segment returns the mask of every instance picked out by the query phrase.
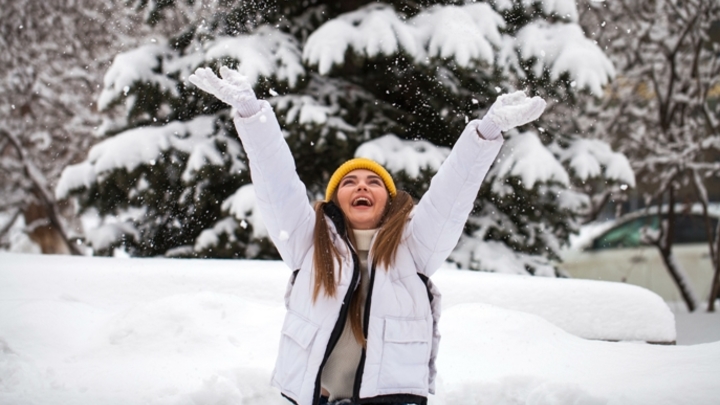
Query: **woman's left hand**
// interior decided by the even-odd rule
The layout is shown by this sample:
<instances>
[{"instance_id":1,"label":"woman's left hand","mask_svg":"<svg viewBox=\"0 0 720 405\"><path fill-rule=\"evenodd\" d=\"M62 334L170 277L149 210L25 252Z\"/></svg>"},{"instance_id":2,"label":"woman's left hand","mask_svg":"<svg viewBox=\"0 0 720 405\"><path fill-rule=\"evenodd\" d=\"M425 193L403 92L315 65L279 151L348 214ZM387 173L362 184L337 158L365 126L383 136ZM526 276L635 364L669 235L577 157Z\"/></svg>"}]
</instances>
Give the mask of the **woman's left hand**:
<instances>
[{"instance_id":1,"label":"woman's left hand","mask_svg":"<svg viewBox=\"0 0 720 405\"><path fill-rule=\"evenodd\" d=\"M535 120L541 115L545 108L546 103L542 98L535 96L529 99L522 90L516 92L500 95L497 99L478 126L478 130L483 138L490 140L498 138L501 131L505 131L526 124Z\"/></svg>"}]
</instances>

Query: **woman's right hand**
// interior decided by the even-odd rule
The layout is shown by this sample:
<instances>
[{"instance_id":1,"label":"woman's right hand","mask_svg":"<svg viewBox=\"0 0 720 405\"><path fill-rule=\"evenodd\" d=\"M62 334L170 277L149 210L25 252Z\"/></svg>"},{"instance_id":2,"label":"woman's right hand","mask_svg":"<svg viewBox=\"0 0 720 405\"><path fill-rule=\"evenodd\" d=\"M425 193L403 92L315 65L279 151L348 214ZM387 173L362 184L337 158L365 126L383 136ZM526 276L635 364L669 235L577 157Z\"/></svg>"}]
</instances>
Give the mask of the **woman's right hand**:
<instances>
[{"instance_id":1,"label":"woman's right hand","mask_svg":"<svg viewBox=\"0 0 720 405\"><path fill-rule=\"evenodd\" d=\"M188 80L203 91L207 92L236 109L241 117L249 117L260 111L261 107L249 82L247 77L223 65L220 69L221 80L210 68L198 68L195 73L190 75Z\"/></svg>"}]
</instances>

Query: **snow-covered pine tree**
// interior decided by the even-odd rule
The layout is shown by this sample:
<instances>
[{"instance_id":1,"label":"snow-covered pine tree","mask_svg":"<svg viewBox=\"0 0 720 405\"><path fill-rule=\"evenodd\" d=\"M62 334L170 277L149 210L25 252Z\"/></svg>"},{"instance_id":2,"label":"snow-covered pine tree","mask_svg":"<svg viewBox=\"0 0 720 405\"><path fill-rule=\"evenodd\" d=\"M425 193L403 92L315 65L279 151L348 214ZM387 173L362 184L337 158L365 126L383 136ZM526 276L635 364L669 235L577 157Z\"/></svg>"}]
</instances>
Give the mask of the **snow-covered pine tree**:
<instances>
[{"instance_id":1,"label":"snow-covered pine tree","mask_svg":"<svg viewBox=\"0 0 720 405\"><path fill-rule=\"evenodd\" d=\"M508 0L488 2L374 2L290 1L279 4L236 2L209 3L143 2L136 4L157 27L182 18L188 22L171 35L157 35L146 45L118 56L107 74L100 102L108 120L103 129L108 138L94 147L85 162L67 169L61 192L76 195L83 207L97 207L104 215L119 215L137 208L127 246L136 255L172 254L225 257L263 257L272 253L256 212L244 156L231 124L229 108L186 82L187 77L196 67L230 65L250 77L259 96L270 100L278 113L310 198L321 198L327 178L338 165L355 154L377 159L393 173L399 186L419 198L467 121L480 117L500 93L520 88L545 97L551 104L540 122L507 134L508 142L482 190L464 236L452 259L461 266L482 270L553 275L549 259L554 258L588 205L589 197L573 189L573 184L595 179L632 183L632 172L619 167L628 162L600 141L587 140L570 125L568 115L581 101L595 97L615 71L603 52L582 33L574 0L547 2Z\"/></svg>"}]
</instances>

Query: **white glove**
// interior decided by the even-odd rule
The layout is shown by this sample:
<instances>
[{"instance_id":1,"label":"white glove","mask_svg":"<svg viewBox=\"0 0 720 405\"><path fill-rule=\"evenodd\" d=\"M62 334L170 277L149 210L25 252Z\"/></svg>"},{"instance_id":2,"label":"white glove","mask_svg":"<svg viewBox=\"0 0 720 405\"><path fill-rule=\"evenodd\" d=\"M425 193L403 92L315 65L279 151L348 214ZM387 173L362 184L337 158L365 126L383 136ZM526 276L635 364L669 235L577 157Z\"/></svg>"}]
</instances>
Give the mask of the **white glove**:
<instances>
[{"instance_id":1,"label":"white glove","mask_svg":"<svg viewBox=\"0 0 720 405\"><path fill-rule=\"evenodd\" d=\"M482 138L489 140L497 139L500 135L501 131L505 131L536 120L542 113L545 109L546 103L543 99L537 96L528 98L523 91L517 91L512 93L500 95L477 126L477 130Z\"/></svg>"},{"instance_id":2,"label":"white glove","mask_svg":"<svg viewBox=\"0 0 720 405\"><path fill-rule=\"evenodd\" d=\"M254 93L247 77L223 65L220 69L220 73L223 79L218 78L210 68L199 68L192 74L187 79L199 88L213 95L220 100L228 104L237 110L240 116L246 118L255 114L262 108Z\"/></svg>"}]
</instances>

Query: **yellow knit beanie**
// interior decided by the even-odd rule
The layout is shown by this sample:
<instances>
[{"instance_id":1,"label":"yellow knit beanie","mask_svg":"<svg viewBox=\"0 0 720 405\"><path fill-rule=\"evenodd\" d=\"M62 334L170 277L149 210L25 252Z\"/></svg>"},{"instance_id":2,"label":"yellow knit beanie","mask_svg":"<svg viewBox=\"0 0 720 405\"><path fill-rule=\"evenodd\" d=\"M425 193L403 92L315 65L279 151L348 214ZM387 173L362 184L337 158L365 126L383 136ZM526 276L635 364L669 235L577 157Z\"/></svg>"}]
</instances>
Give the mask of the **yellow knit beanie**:
<instances>
[{"instance_id":1,"label":"yellow knit beanie","mask_svg":"<svg viewBox=\"0 0 720 405\"><path fill-rule=\"evenodd\" d=\"M372 160L364 158L355 158L345 162L335 171L331 177L326 190L325 202L329 202L343 177L353 170L362 169L369 170L380 176L391 197L394 198L397 192L394 182L390 174L379 164Z\"/></svg>"}]
</instances>

